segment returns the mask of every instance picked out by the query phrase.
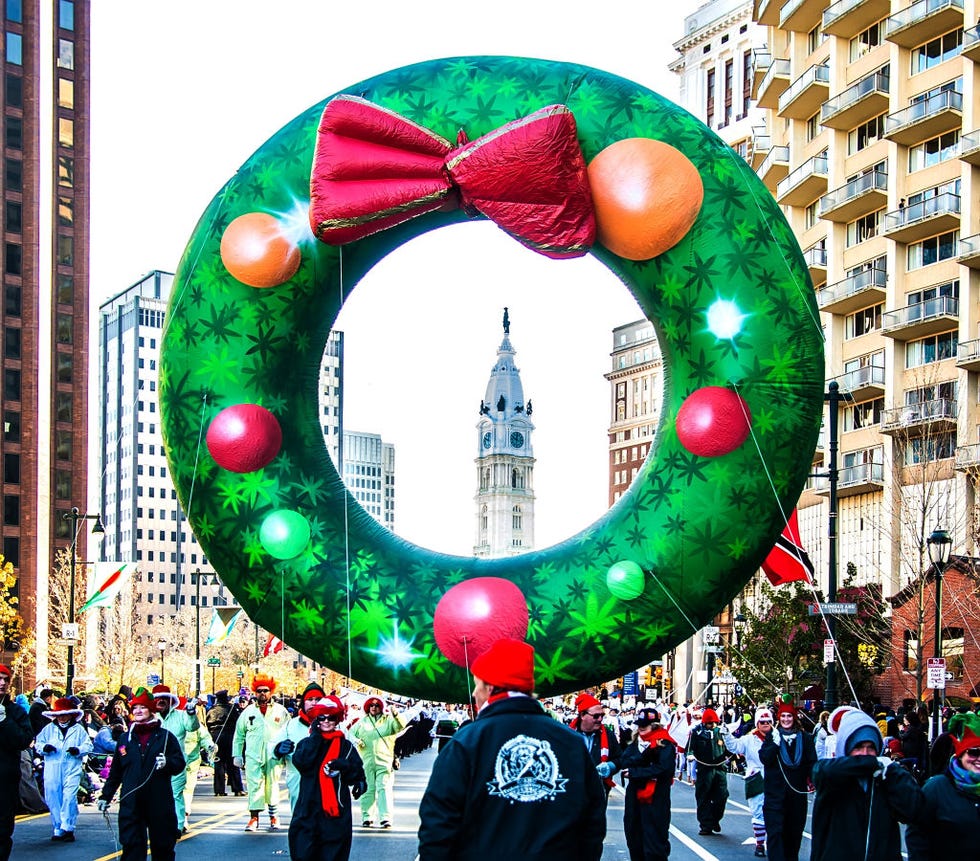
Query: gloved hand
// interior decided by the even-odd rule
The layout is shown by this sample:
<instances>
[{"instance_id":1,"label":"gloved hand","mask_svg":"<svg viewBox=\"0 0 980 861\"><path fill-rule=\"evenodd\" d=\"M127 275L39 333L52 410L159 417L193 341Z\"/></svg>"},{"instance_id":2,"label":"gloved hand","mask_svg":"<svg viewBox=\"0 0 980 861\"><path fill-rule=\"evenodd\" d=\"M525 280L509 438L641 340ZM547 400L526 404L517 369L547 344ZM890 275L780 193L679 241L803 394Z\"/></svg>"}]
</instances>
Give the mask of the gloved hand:
<instances>
[{"instance_id":1,"label":"gloved hand","mask_svg":"<svg viewBox=\"0 0 980 861\"><path fill-rule=\"evenodd\" d=\"M287 739L279 742L275 747L273 752L276 757L284 757L292 753L295 747L294 741Z\"/></svg>"},{"instance_id":2,"label":"gloved hand","mask_svg":"<svg viewBox=\"0 0 980 861\"><path fill-rule=\"evenodd\" d=\"M235 756L233 759L233 766L239 768L244 768L244 762L243 757L239 756Z\"/></svg>"},{"instance_id":3,"label":"gloved hand","mask_svg":"<svg viewBox=\"0 0 980 861\"><path fill-rule=\"evenodd\" d=\"M366 781L362 780L352 785L351 792L352 797L356 800L360 798L367 790L367 786Z\"/></svg>"},{"instance_id":4,"label":"gloved hand","mask_svg":"<svg viewBox=\"0 0 980 861\"><path fill-rule=\"evenodd\" d=\"M42 749L43 754L50 754L55 752L55 747L51 744L45 744Z\"/></svg>"},{"instance_id":5,"label":"gloved hand","mask_svg":"<svg viewBox=\"0 0 980 861\"><path fill-rule=\"evenodd\" d=\"M166 764L166 759L165 755L161 753L156 756L155 761L155 769L160 770L164 768Z\"/></svg>"},{"instance_id":6,"label":"gloved hand","mask_svg":"<svg viewBox=\"0 0 980 861\"><path fill-rule=\"evenodd\" d=\"M728 735L731 731L727 724L722 722L719 726L719 732L723 735Z\"/></svg>"},{"instance_id":7,"label":"gloved hand","mask_svg":"<svg viewBox=\"0 0 980 861\"><path fill-rule=\"evenodd\" d=\"M616 771L615 763L606 761L607 762L601 762L595 767L600 777L604 779L611 777Z\"/></svg>"},{"instance_id":8,"label":"gloved hand","mask_svg":"<svg viewBox=\"0 0 980 861\"><path fill-rule=\"evenodd\" d=\"M338 773L342 776L346 776L351 767L351 763L345 760L340 759L336 759L329 762L329 765L332 770Z\"/></svg>"},{"instance_id":9,"label":"gloved hand","mask_svg":"<svg viewBox=\"0 0 980 861\"><path fill-rule=\"evenodd\" d=\"M877 759L880 767L874 774L875 777L884 777L886 774L889 767L895 766L895 760L894 760L887 756L879 756Z\"/></svg>"},{"instance_id":10,"label":"gloved hand","mask_svg":"<svg viewBox=\"0 0 980 861\"><path fill-rule=\"evenodd\" d=\"M101 797L97 802L97 809L101 812L105 812L108 808L111 802Z\"/></svg>"},{"instance_id":11,"label":"gloved hand","mask_svg":"<svg viewBox=\"0 0 980 861\"><path fill-rule=\"evenodd\" d=\"M187 699L185 708L188 713L192 713L195 711L197 704L197 699L192 697Z\"/></svg>"},{"instance_id":12,"label":"gloved hand","mask_svg":"<svg viewBox=\"0 0 980 861\"><path fill-rule=\"evenodd\" d=\"M79 748L75 747L76 746L72 746L67 749L68 754L75 756L79 756L80 752Z\"/></svg>"}]
</instances>

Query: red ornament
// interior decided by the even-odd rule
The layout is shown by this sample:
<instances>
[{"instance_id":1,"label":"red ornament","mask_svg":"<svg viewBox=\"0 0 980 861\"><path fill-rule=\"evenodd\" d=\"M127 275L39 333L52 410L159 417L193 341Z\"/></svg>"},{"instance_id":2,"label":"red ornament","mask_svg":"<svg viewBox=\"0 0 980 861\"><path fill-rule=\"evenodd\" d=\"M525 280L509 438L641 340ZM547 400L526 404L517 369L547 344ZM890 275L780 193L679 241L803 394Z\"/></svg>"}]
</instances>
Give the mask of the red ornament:
<instances>
[{"instance_id":1,"label":"red ornament","mask_svg":"<svg viewBox=\"0 0 980 861\"><path fill-rule=\"evenodd\" d=\"M238 404L222 410L211 422L206 435L206 443L209 451L219 466L236 473L247 473L263 468L275 458L282 444L282 430L275 416L268 410L261 406L253 404Z\"/></svg>"},{"instance_id":2,"label":"red ornament","mask_svg":"<svg viewBox=\"0 0 980 861\"><path fill-rule=\"evenodd\" d=\"M450 588L437 603L433 620L434 634L438 648L447 659L456 665L469 668L476 657L483 653L496 641L503 638L522 640L526 638L529 620L527 601L520 588L510 581L495 577L481 577L465 581Z\"/></svg>"},{"instance_id":3,"label":"red ornament","mask_svg":"<svg viewBox=\"0 0 980 861\"><path fill-rule=\"evenodd\" d=\"M734 451L748 438L751 425L751 414L745 400L734 392L724 387L710 386L697 390L687 397L677 413L676 428L679 441L689 452L702 457L717 457Z\"/></svg>"}]
</instances>

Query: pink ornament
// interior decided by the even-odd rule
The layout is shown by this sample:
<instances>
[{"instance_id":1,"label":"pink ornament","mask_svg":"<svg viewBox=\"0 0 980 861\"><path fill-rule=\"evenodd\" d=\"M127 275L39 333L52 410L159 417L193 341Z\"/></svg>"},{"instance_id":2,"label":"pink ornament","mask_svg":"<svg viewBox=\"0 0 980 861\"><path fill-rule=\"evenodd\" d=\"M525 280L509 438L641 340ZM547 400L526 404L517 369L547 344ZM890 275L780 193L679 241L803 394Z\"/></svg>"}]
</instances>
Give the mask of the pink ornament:
<instances>
[{"instance_id":1,"label":"pink ornament","mask_svg":"<svg viewBox=\"0 0 980 861\"><path fill-rule=\"evenodd\" d=\"M437 603L433 620L434 634L438 648L447 659L458 666L467 667L496 641L503 638L526 639L529 617L526 599L518 586L507 580L495 577L481 577L465 581L450 588Z\"/></svg>"},{"instance_id":2,"label":"pink ornament","mask_svg":"<svg viewBox=\"0 0 980 861\"><path fill-rule=\"evenodd\" d=\"M275 458L282 444L282 430L275 416L268 410L261 406L253 404L237 404L221 411L211 422L206 435L206 443L209 451L219 466L236 473L247 473L263 468Z\"/></svg>"},{"instance_id":3,"label":"pink ornament","mask_svg":"<svg viewBox=\"0 0 980 861\"><path fill-rule=\"evenodd\" d=\"M676 428L679 441L689 452L702 457L716 457L732 452L740 446L750 434L751 414L745 400L734 392L724 387L712 386L697 390L687 397L677 413Z\"/></svg>"}]
</instances>

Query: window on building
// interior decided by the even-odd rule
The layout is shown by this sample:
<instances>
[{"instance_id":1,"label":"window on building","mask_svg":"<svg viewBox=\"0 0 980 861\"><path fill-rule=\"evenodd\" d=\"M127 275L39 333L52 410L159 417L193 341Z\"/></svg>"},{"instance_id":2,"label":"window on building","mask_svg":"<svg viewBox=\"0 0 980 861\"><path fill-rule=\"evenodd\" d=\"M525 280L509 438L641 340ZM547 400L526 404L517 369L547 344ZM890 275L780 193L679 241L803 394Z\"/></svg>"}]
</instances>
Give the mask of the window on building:
<instances>
[{"instance_id":1,"label":"window on building","mask_svg":"<svg viewBox=\"0 0 980 861\"><path fill-rule=\"evenodd\" d=\"M58 121L59 137L58 141L59 145L69 149L73 147L74 124L72 119L59 116Z\"/></svg>"},{"instance_id":2,"label":"window on building","mask_svg":"<svg viewBox=\"0 0 980 861\"><path fill-rule=\"evenodd\" d=\"M958 335L957 331L953 331L930 336L906 343L906 352L905 367L908 369L956 357L957 351Z\"/></svg>"},{"instance_id":3,"label":"window on building","mask_svg":"<svg viewBox=\"0 0 980 861\"><path fill-rule=\"evenodd\" d=\"M74 4L73 0L59 0L59 25L61 29L68 30L74 30Z\"/></svg>"},{"instance_id":4,"label":"window on building","mask_svg":"<svg viewBox=\"0 0 980 861\"><path fill-rule=\"evenodd\" d=\"M906 442L904 456L904 465L909 466L954 458L956 443L956 432L932 433L922 437L912 438Z\"/></svg>"},{"instance_id":5,"label":"window on building","mask_svg":"<svg viewBox=\"0 0 980 861\"><path fill-rule=\"evenodd\" d=\"M962 680L964 673L964 629L959 627L942 628L942 656L946 658L946 668L948 673L952 674L953 680Z\"/></svg>"},{"instance_id":6,"label":"window on building","mask_svg":"<svg viewBox=\"0 0 980 861\"><path fill-rule=\"evenodd\" d=\"M885 209L881 209L848 223L846 230L846 247L851 247L877 235L880 227L880 221Z\"/></svg>"},{"instance_id":7,"label":"window on building","mask_svg":"<svg viewBox=\"0 0 980 861\"><path fill-rule=\"evenodd\" d=\"M909 148L909 172L921 170L951 159L957 158L959 153L960 130L956 129Z\"/></svg>"},{"instance_id":8,"label":"window on building","mask_svg":"<svg viewBox=\"0 0 980 861\"><path fill-rule=\"evenodd\" d=\"M849 43L849 58L852 63L876 47L884 43L885 18L851 39Z\"/></svg>"},{"instance_id":9,"label":"window on building","mask_svg":"<svg viewBox=\"0 0 980 861\"><path fill-rule=\"evenodd\" d=\"M59 343L70 344L73 342L73 329L74 321L72 316L64 313L58 313L56 316L56 323L57 339Z\"/></svg>"},{"instance_id":10,"label":"window on building","mask_svg":"<svg viewBox=\"0 0 980 861\"><path fill-rule=\"evenodd\" d=\"M22 207L21 203L9 200L5 200L5 228L7 232L18 233L22 232Z\"/></svg>"},{"instance_id":11,"label":"window on building","mask_svg":"<svg viewBox=\"0 0 980 861\"><path fill-rule=\"evenodd\" d=\"M855 404L844 409L843 414L843 432L873 427L880 424L884 407L884 397Z\"/></svg>"},{"instance_id":12,"label":"window on building","mask_svg":"<svg viewBox=\"0 0 980 861\"><path fill-rule=\"evenodd\" d=\"M12 275L22 275L22 245L15 243L5 243L5 254L4 269L7 274Z\"/></svg>"},{"instance_id":13,"label":"window on building","mask_svg":"<svg viewBox=\"0 0 980 861\"><path fill-rule=\"evenodd\" d=\"M20 441L20 430L21 424L20 417L20 413L14 410L4 410L3 415L3 438L5 442L12 443L16 443Z\"/></svg>"},{"instance_id":14,"label":"window on building","mask_svg":"<svg viewBox=\"0 0 980 861\"><path fill-rule=\"evenodd\" d=\"M4 357L12 359L21 359L21 329L8 326L4 328Z\"/></svg>"},{"instance_id":15,"label":"window on building","mask_svg":"<svg viewBox=\"0 0 980 861\"><path fill-rule=\"evenodd\" d=\"M848 155L852 155L884 139L885 121L887 113L882 113L848 132Z\"/></svg>"},{"instance_id":16,"label":"window on building","mask_svg":"<svg viewBox=\"0 0 980 861\"><path fill-rule=\"evenodd\" d=\"M19 108L23 108L23 80L21 76L8 71L5 75L5 98L7 107Z\"/></svg>"},{"instance_id":17,"label":"window on building","mask_svg":"<svg viewBox=\"0 0 980 861\"><path fill-rule=\"evenodd\" d=\"M65 196L58 196L58 222L60 226L71 226L74 221L73 213L74 205L73 199Z\"/></svg>"},{"instance_id":18,"label":"window on building","mask_svg":"<svg viewBox=\"0 0 980 861\"><path fill-rule=\"evenodd\" d=\"M748 114L750 104L753 80L752 57L752 53L749 49L743 52L742 65L743 78L742 83L742 110L738 118L743 120Z\"/></svg>"},{"instance_id":19,"label":"window on building","mask_svg":"<svg viewBox=\"0 0 980 861\"><path fill-rule=\"evenodd\" d=\"M56 499L70 501L72 498L72 477L71 470L57 469L55 472L55 495Z\"/></svg>"},{"instance_id":20,"label":"window on building","mask_svg":"<svg viewBox=\"0 0 980 861\"><path fill-rule=\"evenodd\" d=\"M910 630L906 630L904 634L904 639L905 647L904 652L903 669L908 672L916 672L918 665L918 656L919 642L916 633Z\"/></svg>"},{"instance_id":21,"label":"window on building","mask_svg":"<svg viewBox=\"0 0 980 861\"><path fill-rule=\"evenodd\" d=\"M57 277L57 302L63 304L73 304L73 285L74 287L73 275L59 273Z\"/></svg>"},{"instance_id":22,"label":"window on building","mask_svg":"<svg viewBox=\"0 0 980 861\"><path fill-rule=\"evenodd\" d=\"M73 409L71 392L56 392L56 413L57 421L62 422L72 422Z\"/></svg>"},{"instance_id":23,"label":"window on building","mask_svg":"<svg viewBox=\"0 0 980 861\"><path fill-rule=\"evenodd\" d=\"M58 155L58 176L59 185L65 187L74 187L74 160L71 156Z\"/></svg>"},{"instance_id":24,"label":"window on building","mask_svg":"<svg viewBox=\"0 0 980 861\"><path fill-rule=\"evenodd\" d=\"M74 44L71 40L59 38L59 46L58 67L63 69L70 70L74 70Z\"/></svg>"},{"instance_id":25,"label":"window on building","mask_svg":"<svg viewBox=\"0 0 980 861\"><path fill-rule=\"evenodd\" d=\"M710 128L714 126L715 105L716 73L714 69L708 69L706 77L706 103L705 107L706 119L706 125Z\"/></svg>"},{"instance_id":26,"label":"window on building","mask_svg":"<svg viewBox=\"0 0 980 861\"><path fill-rule=\"evenodd\" d=\"M959 231L955 230L911 244L907 248L907 270L911 271L941 261L954 258L957 254Z\"/></svg>"},{"instance_id":27,"label":"window on building","mask_svg":"<svg viewBox=\"0 0 980 861\"><path fill-rule=\"evenodd\" d=\"M20 484L20 455L16 453L4 453L4 473L3 480L5 484Z\"/></svg>"},{"instance_id":28,"label":"window on building","mask_svg":"<svg viewBox=\"0 0 980 861\"><path fill-rule=\"evenodd\" d=\"M517 531L522 529L523 518L522 513L522 508L519 504L512 507L512 526L513 530Z\"/></svg>"},{"instance_id":29,"label":"window on building","mask_svg":"<svg viewBox=\"0 0 980 861\"><path fill-rule=\"evenodd\" d=\"M57 381L64 383L71 383L73 374L73 358L71 353L66 353L58 352L56 355Z\"/></svg>"},{"instance_id":30,"label":"window on building","mask_svg":"<svg viewBox=\"0 0 980 861\"><path fill-rule=\"evenodd\" d=\"M7 63L18 66L22 65L23 60L22 55L22 37L20 33L5 32L5 41L6 53L5 58Z\"/></svg>"},{"instance_id":31,"label":"window on building","mask_svg":"<svg viewBox=\"0 0 980 861\"><path fill-rule=\"evenodd\" d=\"M22 0L6 0L5 6L6 12L6 19L13 22L20 23L23 21L22 10Z\"/></svg>"},{"instance_id":32,"label":"window on building","mask_svg":"<svg viewBox=\"0 0 980 861\"><path fill-rule=\"evenodd\" d=\"M58 258L58 263L62 265L69 266L73 266L73 247L74 245L73 236L67 235L59 234L57 238Z\"/></svg>"},{"instance_id":33,"label":"window on building","mask_svg":"<svg viewBox=\"0 0 980 861\"><path fill-rule=\"evenodd\" d=\"M910 74L915 75L942 63L959 55L963 39L963 28L958 28L915 48L911 52Z\"/></svg>"},{"instance_id":34,"label":"window on building","mask_svg":"<svg viewBox=\"0 0 980 861\"><path fill-rule=\"evenodd\" d=\"M733 86L734 62L731 58L725 61L724 72L724 118L721 126L727 126L731 123L733 115Z\"/></svg>"},{"instance_id":35,"label":"window on building","mask_svg":"<svg viewBox=\"0 0 980 861\"><path fill-rule=\"evenodd\" d=\"M849 315L845 319L845 338L848 339L861 336L880 329L882 318L883 305L880 303Z\"/></svg>"},{"instance_id":36,"label":"window on building","mask_svg":"<svg viewBox=\"0 0 980 861\"><path fill-rule=\"evenodd\" d=\"M4 525L13 526L18 526L20 522L20 496L9 494L4 494L4 517L3 521Z\"/></svg>"},{"instance_id":37,"label":"window on building","mask_svg":"<svg viewBox=\"0 0 980 861\"><path fill-rule=\"evenodd\" d=\"M5 158L5 184L8 191L22 192L23 184L22 160L13 158Z\"/></svg>"},{"instance_id":38,"label":"window on building","mask_svg":"<svg viewBox=\"0 0 980 861\"><path fill-rule=\"evenodd\" d=\"M74 82L70 79L62 77L58 79L58 103L59 107L70 109L74 109Z\"/></svg>"}]
</instances>

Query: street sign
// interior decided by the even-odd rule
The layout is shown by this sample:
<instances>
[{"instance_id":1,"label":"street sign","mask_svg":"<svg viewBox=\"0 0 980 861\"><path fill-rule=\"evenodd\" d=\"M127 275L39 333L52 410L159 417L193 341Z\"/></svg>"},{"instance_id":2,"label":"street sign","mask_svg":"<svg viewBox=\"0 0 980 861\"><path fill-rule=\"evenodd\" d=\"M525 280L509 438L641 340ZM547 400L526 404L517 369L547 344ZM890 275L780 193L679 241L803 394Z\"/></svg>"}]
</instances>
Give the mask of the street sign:
<instances>
[{"instance_id":1,"label":"street sign","mask_svg":"<svg viewBox=\"0 0 980 861\"><path fill-rule=\"evenodd\" d=\"M857 615L857 604L846 602L826 602L820 605L814 602L808 603L808 612L810 616L815 616L820 615L821 609L825 615Z\"/></svg>"},{"instance_id":2,"label":"street sign","mask_svg":"<svg viewBox=\"0 0 980 861\"><path fill-rule=\"evenodd\" d=\"M703 644L708 645L713 645L719 643L720 632L720 628L716 626L705 626L702 631L703 639Z\"/></svg>"},{"instance_id":3,"label":"street sign","mask_svg":"<svg viewBox=\"0 0 980 861\"><path fill-rule=\"evenodd\" d=\"M160 683L160 676L156 674L148 674L147 679L147 684L152 686Z\"/></svg>"},{"instance_id":4,"label":"street sign","mask_svg":"<svg viewBox=\"0 0 980 861\"><path fill-rule=\"evenodd\" d=\"M833 639L824 639L824 663L830 663L834 662L834 643Z\"/></svg>"},{"instance_id":5,"label":"street sign","mask_svg":"<svg viewBox=\"0 0 980 861\"><path fill-rule=\"evenodd\" d=\"M635 696L638 689L638 671L631 671L633 672L626 673L623 678L623 691L624 695Z\"/></svg>"},{"instance_id":6,"label":"street sign","mask_svg":"<svg viewBox=\"0 0 980 861\"><path fill-rule=\"evenodd\" d=\"M76 623L62 623L62 639L68 641L77 641L79 638L79 625Z\"/></svg>"},{"instance_id":7,"label":"street sign","mask_svg":"<svg viewBox=\"0 0 980 861\"><path fill-rule=\"evenodd\" d=\"M946 685L947 674L946 659L932 657L927 659L927 687L935 689L945 689Z\"/></svg>"},{"instance_id":8,"label":"street sign","mask_svg":"<svg viewBox=\"0 0 980 861\"><path fill-rule=\"evenodd\" d=\"M206 660L207 666L216 667L221 666L221 659L218 657L211 657Z\"/></svg>"}]
</instances>

